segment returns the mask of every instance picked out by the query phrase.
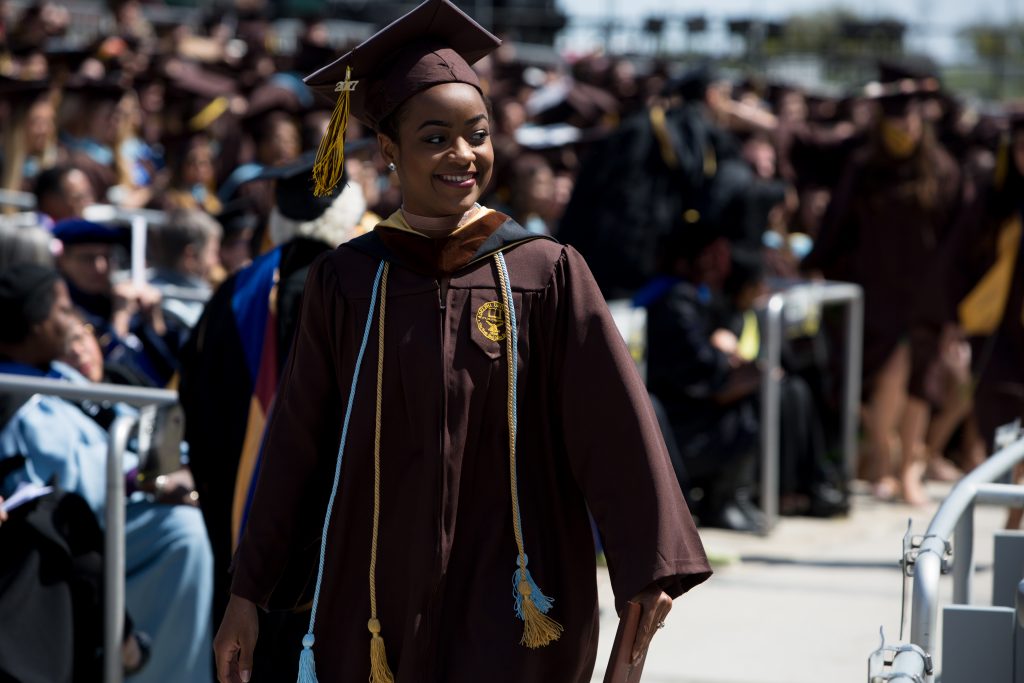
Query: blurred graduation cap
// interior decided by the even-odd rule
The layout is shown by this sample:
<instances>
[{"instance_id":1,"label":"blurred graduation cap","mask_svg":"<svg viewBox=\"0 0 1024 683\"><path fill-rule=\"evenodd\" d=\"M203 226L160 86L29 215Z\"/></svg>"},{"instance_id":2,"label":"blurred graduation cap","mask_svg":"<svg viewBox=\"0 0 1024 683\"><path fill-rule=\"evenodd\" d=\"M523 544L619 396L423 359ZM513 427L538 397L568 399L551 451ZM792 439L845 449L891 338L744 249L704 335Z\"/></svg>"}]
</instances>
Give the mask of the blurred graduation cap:
<instances>
[{"instance_id":1,"label":"blurred graduation cap","mask_svg":"<svg viewBox=\"0 0 1024 683\"><path fill-rule=\"evenodd\" d=\"M526 106L527 112L541 124L570 123L586 128L594 127L603 123L616 122L619 111L619 102L612 94L598 87L567 77L562 80L546 86L534 92L527 101Z\"/></svg>"},{"instance_id":2,"label":"blurred graduation cap","mask_svg":"<svg viewBox=\"0 0 1024 683\"><path fill-rule=\"evenodd\" d=\"M243 233L247 231L254 231L259 227L261 220L258 207L249 197L239 197L224 205L221 210L215 217L222 227L225 238L229 238Z\"/></svg>"},{"instance_id":3,"label":"blurred graduation cap","mask_svg":"<svg viewBox=\"0 0 1024 683\"><path fill-rule=\"evenodd\" d=\"M48 64L50 75L59 79L64 79L77 72L82 63L93 56L90 47L68 43L62 40L46 42L43 50Z\"/></svg>"},{"instance_id":4,"label":"blurred graduation cap","mask_svg":"<svg viewBox=\"0 0 1024 683\"><path fill-rule=\"evenodd\" d=\"M121 82L106 78L98 79L76 74L70 77L64 86L65 104L70 107L69 100L75 99L84 104L91 103L95 104L109 102L118 103L128 90Z\"/></svg>"},{"instance_id":5,"label":"blurred graduation cap","mask_svg":"<svg viewBox=\"0 0 1024 683\"><path fill-rule=\"evenodd\" d=\"M879 83L894 83L906 80L922 82L933 81L937 89L940 78L939 68L935 61L925 56L906 56L898 58L879 59L877 66Z\"/></svg>"},{"instance_id":6,"label":"blurred graduation cap","mask_svg":"<svg viewBox=\"0 0 1024 683\"><path fill-rule=\"evenodd\" d=\"M162 69L166 82L167 102L180 101L185 103L185 115L187 119L187 129L191 131L201 131L206 129L226 113L233 111L234 99L239 96L234 82L231 78L217 74L194 63L178 59L167 60Z\"/></svg>"},{"instance_id":7,"label":"blurred graduation cap","mask_svg":"<svg viewBox=\"0 0 1024 683\"><path fill-rule=\"evenodd\" d=\"M330 194L322 196L316 196L313 191L313 185L311 177L316 155L315 151L307 151L293 162L283 165L266 168L251 180L274 180L275 205L279 212L287 218L302 222L314 220L324 213L340 193L348 179L347 174L343 171L340 181Z\"/></svg>"},{"instance_id":8,"label":"blurred graduation cap","mask_svg":"<svg viewBox=\"0 0 1024 683\"><path fill-rule=\"evenodd\" d=\"M65 247L82 244L112 244L126 246L129 238L127 231L111 226L79 218L71 218L57 222L53 229L53 235L62 242Z\"/></svg>"},{"instance_id":9,"label":"blurred graduation cap","mask_svg":"<svg viewBox=\"0 0 1024 683\"><path fill-rule=\"evenodd\" d=\"M502 42L447 0L427 0L338 59L306 77L305 82L316 91L336 102L328 131L321 145L314 168L316 194L329 193L340 179L344 164L344 134L349 113L375 129L404 102L416 94L438 84L456 82L467 83L482 91L480 81L470 65L496 49Z\"/></svg>"},{"instance_id":10,"label":"blurred graduation cap","mask_svg":"<svg viewBox=\"0 0 1024 683\"><path fill-rule=\"evenodd\" d=\"M533 125L529 124L521 126L515 131L514 137L516 142L522 147L535 150L551 149L561 147L582 141L584 135L580 128L563 123L546 125Z\"/></svg>"},{"instance_id":11,"label":"blurred graduation cap","mask_svg":"<svg viewBox=\"0 0 1024 683\"><path fill-rule=\"evenodd\" d=\"M709 87L721 77L710 62L704 62L685 72L677 78L669 82L665 87L668 94L676 95L688 102L698 102L703 100Z\"/></svg>"},{"instance_id":12,"label":"blurred graduation cap","mask_svg":"<svg viewBox=\"0 0 1024 683\"><path fill-rule=\"evenodd\" d=\"M0 100L15 104L31 104L49 93L50 86L49 80L23 80L0 75Z\"/></svg>"}]
</instances>

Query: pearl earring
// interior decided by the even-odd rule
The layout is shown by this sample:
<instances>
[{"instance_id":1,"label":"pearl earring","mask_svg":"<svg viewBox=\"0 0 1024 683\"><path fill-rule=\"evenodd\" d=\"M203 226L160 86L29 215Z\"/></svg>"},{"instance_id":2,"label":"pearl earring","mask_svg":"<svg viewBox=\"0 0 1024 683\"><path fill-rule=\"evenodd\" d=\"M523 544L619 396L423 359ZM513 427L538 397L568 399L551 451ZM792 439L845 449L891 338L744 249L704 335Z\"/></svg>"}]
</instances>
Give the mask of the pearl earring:
<instances>
[{"instance_id":1,"label":"pearl earring","mask_svg":"<svg viewBox=\"0 0 1024 683\"><path fill-rule=\"evenodd\" d=\"M396 165L392 162L387 164L387 169L391 172L395 172L396 170Z\"/></svg>"}]
</instances>

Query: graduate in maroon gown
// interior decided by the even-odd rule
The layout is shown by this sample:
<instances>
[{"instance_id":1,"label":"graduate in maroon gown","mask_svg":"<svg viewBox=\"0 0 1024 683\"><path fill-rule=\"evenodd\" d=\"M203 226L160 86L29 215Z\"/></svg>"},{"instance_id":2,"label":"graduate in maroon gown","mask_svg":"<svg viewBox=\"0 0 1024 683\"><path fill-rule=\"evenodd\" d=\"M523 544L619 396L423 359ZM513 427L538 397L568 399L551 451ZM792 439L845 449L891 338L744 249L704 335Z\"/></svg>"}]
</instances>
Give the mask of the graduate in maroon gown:
<instances>
[{"instance_id":1,"label":"graduate in maroon gown","mask_svg":"<svg viewBox=\"0 0 1024 683\"><path fill-rule=\"evenodd\" d=\"M430 0L306 81L339 100L315 175L317 190L329 191L341 169L341 135L349 113L376 129L383 156L394 167L402 188L403 207L368 233L319 258L310 267L296 336L266 431L262 469L234 565L233 594L214 647L221 681L250 680L258 606L312 607L308 635L294 647L300 681L519 681L562 683L590 681L599 639L595 555L588 510L598 523L619 610L631 599L644 610L635 648L644 648L676 598L712 573L674 475L646 390L586 264L575 250L526 231L506 216L476 204L492 173L489 114L480 81L469 65L498 46L497 40L446 0ZM294 566L310 547L321 557L319 565Z\"/></svg>"},{"instance_id":2,"label":"graduate in maroon gown","mask_svg":"<svg viewBox=\"0 0 1024 683\"><path fill-rule=\"evenodd\" d=\"M911 360L909 337L920 287L957 214L961 195L959 170L950 156L938 143L924 119L918 94L897 89L878 98L881 111L872 139L852 155L825 217L817 243L802 265L807 271L818 271L831 279L855 282L864 288L865 316L863 367L866 405L865 425L871 450L864 474L876 485L876 494L885 499L900 494L910 505L927 502L922 481L925 465L924 437L928 418L927 404L908 396Z\"/></svg>"}]
</instances>

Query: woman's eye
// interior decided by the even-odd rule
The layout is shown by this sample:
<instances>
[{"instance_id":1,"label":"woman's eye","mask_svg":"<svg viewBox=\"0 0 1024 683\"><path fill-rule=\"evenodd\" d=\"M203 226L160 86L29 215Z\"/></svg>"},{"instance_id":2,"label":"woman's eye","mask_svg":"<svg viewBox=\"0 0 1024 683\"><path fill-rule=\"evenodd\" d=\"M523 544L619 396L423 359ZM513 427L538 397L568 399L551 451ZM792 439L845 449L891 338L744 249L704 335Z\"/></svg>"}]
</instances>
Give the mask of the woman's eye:
<instances>
[{"instance_id":1,"label":"woman's eye","mask_svg":"<svg viewBox=\"0 0 1024 683\"><path fill-rule=\"evenodd\" d=\"M489 136L489 131L485 130L481 130L474 133L470 138L472 142L476 144L480 144L484 142Z\"/></svg>"},{"instance_id":2,"label":"woman's eye","mask_svg":"<svg viewBox=\"0 0 1024 683\"><path fill-rule=\"evenodd\" d=\"M434 145L443 143L445 139L443 135L431 135L422 139L425 143Z\"/></svg>"}]
</instances>

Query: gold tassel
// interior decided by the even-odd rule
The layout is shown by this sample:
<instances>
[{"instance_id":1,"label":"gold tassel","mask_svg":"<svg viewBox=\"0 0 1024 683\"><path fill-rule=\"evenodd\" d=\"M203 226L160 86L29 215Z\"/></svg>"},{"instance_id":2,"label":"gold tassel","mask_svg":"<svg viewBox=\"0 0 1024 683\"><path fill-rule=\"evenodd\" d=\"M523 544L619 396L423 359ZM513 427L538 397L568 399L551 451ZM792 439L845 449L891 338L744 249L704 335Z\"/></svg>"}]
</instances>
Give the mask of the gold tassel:
<instances>
[{"instance_id":1,"label":"gold tassel","mask_svg":"<svg viewBox=\"0 0 1024 683\"><path fill-rule=\"evenodd\" d=\"M370 680L371 683L394 683L394 677L389 668L387 660L384 642L380 634L381 628L379 620L373 618L368 621L368 627L372 635L370 647L370 663L371 667Z\"/></svg>"},{"instance_id":2,"label":"gold tassel","mask_svg":"<svg viewBox=\"0 0 1024 683\"><path fill-rule=\"evenodd\" d=\"M321 197L331 194L343 175L344 165L344 144L350 108L350 96L359 81L351 81L351 67L346 67L345 80L337 84L335 91L340 93L330 119L329 126L319 145L313 169L314 196Z\"/></svg>"},{"instance_id":3,"label":"gold tassel","mask_svg":"<svg viewBox=\"0 0 1024 683\"><path fill-rule=\"evenodd\" d=\"M563 627L558 623L540 611L528 595L524 595L522 603L522 615L524 623L524 629L521 644L532 649L543 647L558 639L563 631Z\"/></svg>"}]
</instances>

